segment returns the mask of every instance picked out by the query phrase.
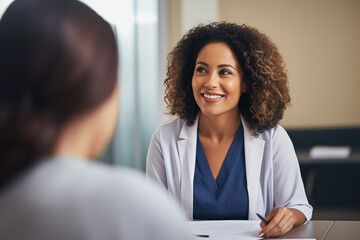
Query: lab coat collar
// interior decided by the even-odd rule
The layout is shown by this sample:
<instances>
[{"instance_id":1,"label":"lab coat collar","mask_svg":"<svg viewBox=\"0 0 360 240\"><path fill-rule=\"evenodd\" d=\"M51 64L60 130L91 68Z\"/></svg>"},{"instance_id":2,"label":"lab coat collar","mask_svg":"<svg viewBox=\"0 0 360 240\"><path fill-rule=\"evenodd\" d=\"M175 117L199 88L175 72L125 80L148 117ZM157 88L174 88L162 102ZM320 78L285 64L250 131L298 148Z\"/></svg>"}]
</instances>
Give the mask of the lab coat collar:
<instances>
[{"instance_id":1,"label":"lab coat collar","mask_svg":"<svg viewBox=\"0 0 360 240\"><path fill-rule=\"evenodd\" d=\"M195 135L196 138L197 136L198 123L200 114L198 114L195 120L193 125L189 126L186 123L186 121L183 121L183 127L182 125L180 133L179 135L180 141L188 138L193 139Z\"/></svg>"}]
</instances>

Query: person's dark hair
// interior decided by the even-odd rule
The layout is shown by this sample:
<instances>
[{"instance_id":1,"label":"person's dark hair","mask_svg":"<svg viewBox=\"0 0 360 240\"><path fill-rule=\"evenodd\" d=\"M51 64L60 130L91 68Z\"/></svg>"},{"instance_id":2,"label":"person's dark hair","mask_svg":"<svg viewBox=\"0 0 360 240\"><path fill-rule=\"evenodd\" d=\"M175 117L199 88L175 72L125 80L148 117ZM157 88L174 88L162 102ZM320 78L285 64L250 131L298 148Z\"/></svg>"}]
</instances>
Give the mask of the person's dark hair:
<instances>
[{"instance_id":1,"label":"person's dark hair","mask_svg":"<svg viewBox=\"0 0 360 240\"><path fill-rule=\"evenodd\" d=\"M266 36L254 28L244 25L238 25L224 22L220 23L215 22L208 25L200 25L192 29L180 40L175 48L168 56L167 78L165 80L165 100L171 115L176 115L186 120L188 125L192 125L196 117L200 110L194 98L191 83L197 56L201 49L207 44L213 42L224 42L232 49L243 71L243 75L246 88L246 92L242 94L239 104L239 111L249 124L251 129L256 133L276 126L283 116L284 111L290 102L290 98L287 77L283 60L274 43Z\"/></svg>"},{"instance_id":2,"label":"person's dark hair","mask_svg":"<svg viewBox=\"0 0 360 240\"><path fill-rule=\"evenodd\" d=\"M76 0L16 0L7 8L0 21L0 189L17 175L42 158L51 155L58 140L61 131L67 123L76 117L87 112L103 103L113 92L116 86L118 63L118 53L114 34L110 25L89 7Z\"/></svg>"}]
</instances>

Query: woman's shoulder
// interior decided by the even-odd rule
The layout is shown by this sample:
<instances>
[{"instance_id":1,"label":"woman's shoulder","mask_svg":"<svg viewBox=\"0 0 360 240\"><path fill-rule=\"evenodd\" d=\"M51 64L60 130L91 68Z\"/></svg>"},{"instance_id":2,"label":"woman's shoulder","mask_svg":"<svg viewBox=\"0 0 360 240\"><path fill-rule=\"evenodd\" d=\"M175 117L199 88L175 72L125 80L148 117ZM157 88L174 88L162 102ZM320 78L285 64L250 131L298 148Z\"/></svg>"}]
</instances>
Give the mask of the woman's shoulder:
<instances>
[{"instance_id":1,"label":"woman's shoulder","mask_svg":"<svg viewBox=\"0 0 360 240\"><path fill-rule=\"evenodd\" d=\"M186 120L181 118L177 118L173 120L171 120L169 121L160 125L160 127L158 127L154 134L155 135L161 136L162 138L165 137L168 139L175 138L177 139L179 137L180 133L184 126L186 126Z\"/></svg>"},{"instance_id":2,"label":"woman's shoulder","mask_svg":"<svg viewBox=\"0 0 360 240\"><path fill-rule=\"evenodd\" d=\"M96 212L96 216L101 216L105 219L113 219L126 225L132 235L139 236L134 239L165 239L164 236L175 232L177 236L176 239L188 239L189 233L184 224L185 217L181 211L180 207L169 199L167 194L155 184L150 181L146 181L143 173L137 170L122 168L113 168L108 171L109 178L95 191L89 197L93 197L93 202L102 209L102 213ZM137 231L134 224L142 230L135 234L132 232ZM149 233L146 229L152 229ZM158 221L153 221L154 218Z\"/></svg>"},{"instance_id":3,"label":"woman's shoulder","mask_svg":"<svg viewBox=\"0 0 360 240\"><path fill-rule=\"evenodd\" d=\"M258 137L261 139L266 141L278 139L288 138L288 135L286 131L282 126L279 124L272 128L266 129L260 133L258 133Z\"/></svg>"},{"instance_id":4,"label":"woman's shoulder","mask_svg":"<svg viewBox=\"0 0 360 240\"><path fill-rule=\"evenodd\" d=\"M242 120L244 128L244 129L247 133L248 136L251 136L259 140L270 141L274 139L279 137L282 138L287 136L287 134L284 128L279 124L278 124L274 127L265 129L260 132L254 131L251 129L249 124L242 116Z\"/></svg>"},{"instance_id":5,"label":"woman's shoulder","mask_svg":"<svg viewBox=\"0 0 360 240\"><path fill-rule=\"evenodd\" d=\"M186 124L186 120L181 118L175 118L177 119L170 120L160 125L159 130L164 131L171 130L180 129Z\"/></svg>"},{"instance_id":6,"label":"woman's shoulder","mask_svg":"<svg viewBox=\"0 0 360 240\"><path fill-rule=\"evenodd\" d=\"M57 157L48 159L34 168L12 191L0 200L0 211L5 219L6 214L11 214L12 208L25 209L24 214L18 216L30 227L34 221L25 213L33 209L37 209L41 212L43 217L36 220L43 224L55 222L53 216L57 216L57 223L70 224L80 231L90 231L95 234L103 233L106 228L107 232L101 239L115 239L109 236L120 236L124 239L130 239L130 235L135 239L166 239L162 229L164 225L181 236L175 239L187 239L189 235L183 224L184 217L176 203L171 202L158 186L146 181L143 173L139 171L112 166L96 162L86 162L70 157ZM11 206L8 212L3 211L5 206ZM122 228L111 228L114 224ZM84 229L88 226L93 226L93 229ZM169 229L165 234L171 234ZM20 198L24 201L15 201ZM55 227L49 224L49 228ZM0 223L2 218L0 215Z\"/></svg>"}]
</instances>

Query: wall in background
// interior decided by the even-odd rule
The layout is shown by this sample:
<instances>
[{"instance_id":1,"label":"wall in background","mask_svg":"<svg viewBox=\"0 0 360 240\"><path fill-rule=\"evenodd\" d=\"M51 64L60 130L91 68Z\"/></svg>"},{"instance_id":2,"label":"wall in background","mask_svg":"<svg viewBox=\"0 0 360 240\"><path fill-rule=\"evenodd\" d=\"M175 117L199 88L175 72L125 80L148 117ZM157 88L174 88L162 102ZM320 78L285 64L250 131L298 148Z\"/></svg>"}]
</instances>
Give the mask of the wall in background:
<instances>
[{"instance_id":1,"label":"wall in background","mask_svg":"<svg viewBox=\"0 0 360 240\"><path fill-rule=\"evenodd\" d=\"M193 27L199 24L206 24L218 20L218 0L168 0L168 5L169 27L169 31L170 51L175 47L177 42L181 39L184 34Z\"/></svg>"},{"instance_id":2,"label":"wall in background","mask_svg":"<svg viewBox=\"0 0 360 240\"><path fill-rule=\"evenodd\" d=\"M360 61L360 1L352 0L337 1L333 0L320 0L314 1L310 0L294 1L281 0L269 1L232 0L220 0L219 5L219 19L239 23L245 23L257 28L272 38L279 48L287 64L292 100L292 105L287 111L282 124L288 128L309 127L360 126L360 77L359 73Z\"/></svg>"},{"instance_id":3,"label":"wall in background","mask_svg":"<svg viewBox=\"0 0 360 240\"><path fill-rule=\"evenodd\" d=\"M358 72L360 65L360 0L320 0L314 1L310 0L292 1L284 0L264 1L242 0L219 0L217 4L219 21L227 21L241 24L245 23L258 29L270 37L277 45L287 64L292 103L286 112L281 124L288 128L344 127L349 126L360 126L360 76ZM179 13L179 9L185 9L180 6L169 8L169 16L174 16L170 22L170 46L174 46L182 35L178 30L182 29L183 21L181 17L185 13ZM207 12L205 4L202 8L198 6L192 10L202 15ZM181 5L183 1L168 1L173 5Z\"/></svg>"},{"instance_id":4,"label":"wall in background","mask_svg":"<svg viewBox=\"0 0 360 240\"><path fill-rule=\"evenodd\" d=\"M153 133L159 124L159 106L158 101L159 89L159 13L158 0L81 0L91 7L112 24L118 41L120 62L119 78L120 88L120 111L118 121L118 125L114 137L101 160L112 163L126 165L144 170L147 151L150 140Z\"/></svg>"}]
</instances>

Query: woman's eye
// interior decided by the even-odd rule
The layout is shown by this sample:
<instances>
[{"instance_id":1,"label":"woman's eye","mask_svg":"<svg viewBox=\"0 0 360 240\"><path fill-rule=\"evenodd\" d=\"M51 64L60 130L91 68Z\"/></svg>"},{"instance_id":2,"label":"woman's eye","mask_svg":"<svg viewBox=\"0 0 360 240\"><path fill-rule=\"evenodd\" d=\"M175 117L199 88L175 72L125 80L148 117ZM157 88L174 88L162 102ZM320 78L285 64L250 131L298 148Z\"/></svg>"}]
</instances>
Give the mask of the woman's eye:
<instances>
[{"instance_id":1,"label":"woman's eye","mask_svg":"<svg viewBox=\"0 0 360 240\"><path fill-rule=\"evenodd\" d=\"M218 73L221 75L231 75L232 74L231 71L227 70L223 69L225 70L222 70Z\"/></svg>"},{"instance_id":2,"label":"woman's eye","mask_svg":"<svg viewBox=\"0 0 360 240\"><path fill-rule=\"evenodd\" d=\"M198 67L197 69L196 67L196 72L200 73L204 73L207 71L202 67Z\"/></svg>"}]
</instances>

